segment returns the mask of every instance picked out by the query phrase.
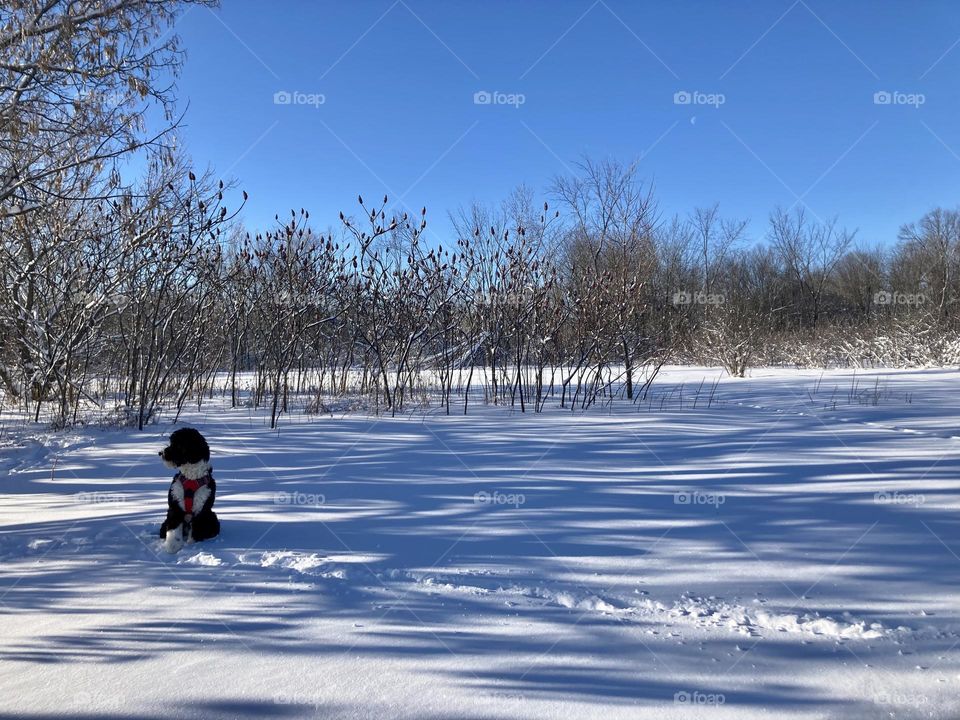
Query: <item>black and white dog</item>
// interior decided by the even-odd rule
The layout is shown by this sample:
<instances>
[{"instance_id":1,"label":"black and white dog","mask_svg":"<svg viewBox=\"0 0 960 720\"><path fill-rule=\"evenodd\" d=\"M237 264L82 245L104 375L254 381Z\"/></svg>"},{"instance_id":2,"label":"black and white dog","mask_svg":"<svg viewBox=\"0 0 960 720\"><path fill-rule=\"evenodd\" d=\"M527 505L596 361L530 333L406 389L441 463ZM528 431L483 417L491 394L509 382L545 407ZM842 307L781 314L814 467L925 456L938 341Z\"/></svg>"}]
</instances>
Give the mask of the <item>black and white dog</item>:
<instances>
[{"instance_id":1,"label":"black and white dog","mask_svg":"<svg viewBox=\"0 0 960 720\"><path fill-rule=\"evenodd\" d=\"M160 529L159 534L169 552L176 552L186 543L205 540L217 536L220 530L219 520L213 509L216 493L216 484L212 474L209 446L201 433L193 428L182 428L171 434L169 446L158 453L166 465L177 470L168 492L168 505L167 516Z\"/></svg>"}]
</instances>

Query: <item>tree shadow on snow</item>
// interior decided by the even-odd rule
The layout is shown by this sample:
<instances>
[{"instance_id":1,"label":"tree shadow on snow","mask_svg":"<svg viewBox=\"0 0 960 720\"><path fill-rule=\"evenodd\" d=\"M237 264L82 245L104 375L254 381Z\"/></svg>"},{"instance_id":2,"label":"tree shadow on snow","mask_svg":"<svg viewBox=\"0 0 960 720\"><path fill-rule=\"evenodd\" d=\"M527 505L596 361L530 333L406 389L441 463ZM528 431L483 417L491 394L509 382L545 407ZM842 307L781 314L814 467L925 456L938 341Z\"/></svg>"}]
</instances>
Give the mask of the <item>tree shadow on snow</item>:
<instances>
[{"instance_id":1,"label":"tree shadow on snow","mask_svg":"<svg viewBox=\"0 0 960 720\"><path fill-rule=\"evenodd\" d=\"M801 684L755 681L758 672L788 677L797 655L824 664L826 672L842 672L854 658L843 642L800 645L765 630L763 638L727 634L696 649L663 639L656 617L639 614L614 618L579 605L586 598L656 598L668 605L688 593L747 607L757 599L798 613L812 607L838 618L844 613L889 627L916 625L920 609L958 586L960 563L955 554L958 458L910 451L915 438L858 426L825 426L817 418L720 411L587 418L558 414L405 420L346 419L288 428L264 441L265 431L224 421L203 427L215 450L221 537L166 556L153 534L161 519L167 478L162 466L153 473L137 436L108 436L95 457L79 455L51 488L49 468L27 469L16 478L25 500L104 489L125 493L126 502L73 519L25 522L7 529L0 541L0 622L16 623L42 611L73 617L71 630L5 639L4 659L29 664L87 663L125 664L187 650L195 637L228 648L277 657L336 658L344 653L372 657L467 658L482 671L454 670L444 676L477 693L615 704L671 702L684 689L726 695L728 705L804 708L848 705ZM205 706L204 717L296 716L297 706L241 700ZM303 631L318 618L338 624L354 646ZM177 617L175 603L191 598L208 608L202 619ZM802 580L780 568L782 563L811 566ZM498 627L527 622L533 632L507 634ZM156 606L129 611L148 589ZM878 642L878 652L887 658L898 649ZM122 485L105 481L133 468ZM931 641L931 647L951 647L947 637ZM557 592L574 597L566 607Z\"/></svg>"}]
</instances>

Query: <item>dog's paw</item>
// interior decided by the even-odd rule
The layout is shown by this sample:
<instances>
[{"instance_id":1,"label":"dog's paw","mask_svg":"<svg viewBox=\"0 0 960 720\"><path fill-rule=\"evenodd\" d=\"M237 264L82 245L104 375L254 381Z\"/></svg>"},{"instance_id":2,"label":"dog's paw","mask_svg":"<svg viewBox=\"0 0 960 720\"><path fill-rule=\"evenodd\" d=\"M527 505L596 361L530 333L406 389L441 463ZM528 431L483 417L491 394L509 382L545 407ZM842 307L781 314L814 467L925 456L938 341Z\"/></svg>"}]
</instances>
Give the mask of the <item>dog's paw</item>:
<instances>
[{"instance_id":1,"label":"dog's paw","mask_svg":"<svg viewBox=\"0 0 960 720\"><path fill-rule=\"evenodd\" d=\"M168 530L164 542L164 547L166 551L172 554L176 553L183 547L184 543L181 527L173 530Z\"/></svg>"}]
</instances>

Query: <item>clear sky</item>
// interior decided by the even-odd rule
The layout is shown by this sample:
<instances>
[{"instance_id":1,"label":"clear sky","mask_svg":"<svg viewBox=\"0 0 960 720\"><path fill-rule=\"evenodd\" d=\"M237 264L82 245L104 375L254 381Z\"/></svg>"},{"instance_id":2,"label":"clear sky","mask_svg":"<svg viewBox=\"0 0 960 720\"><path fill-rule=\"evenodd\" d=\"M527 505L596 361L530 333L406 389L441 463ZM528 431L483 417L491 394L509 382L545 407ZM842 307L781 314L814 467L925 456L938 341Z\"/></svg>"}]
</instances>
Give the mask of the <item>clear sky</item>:
<instances>
[{"instance_id":1,"label":"clear sky","mask_svg":"<svg viewBox=\"0 0 960 720\"><path fill-rule=\"evenodd\" d=\"M184 136L194 159L238 180L251 197L243 218L252 229L269 225L275 213L306 206L319 230L335 224L339 210L354 212L357 193L374 198L385 193L414 207L427 206L432 229L442 237L448 232L447 211L475 200L498 201L523 182L544 195L553 176L570 171L580 155L640 161L641 174L654 182L666 215L718 202L725 214L749 219L752 237L762 236L770 209L802 202L818 218L837 216L866 243L892 243L901 224L938 205L953 207L960 201L960 12L958 0L673 0L666 2L607 0L313 0L224 0L220 11L193 8L177 24L188 59L178 88L189 105Z\"/></svg>"}]
</instances>

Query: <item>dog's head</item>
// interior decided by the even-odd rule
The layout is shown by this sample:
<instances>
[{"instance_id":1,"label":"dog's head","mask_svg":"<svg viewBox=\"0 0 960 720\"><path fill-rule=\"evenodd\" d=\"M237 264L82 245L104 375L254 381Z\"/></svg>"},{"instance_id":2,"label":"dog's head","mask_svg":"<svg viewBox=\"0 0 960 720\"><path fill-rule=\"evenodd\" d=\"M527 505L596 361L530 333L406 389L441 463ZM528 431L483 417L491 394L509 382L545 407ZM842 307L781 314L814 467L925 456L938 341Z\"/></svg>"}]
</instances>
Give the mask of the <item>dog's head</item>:
<instances>
[{"instance_id":1,"label":"dog's head","mask_svg":"<svg viewBox=\"0 0 960 720\"><path fill-rule=\"evenodd\" d=\"M158 453L168 467L179 469L183 472L185 468L199 472L203 474L209 466L210 453L208 444L200 432L192 428L182 428L175 431L170 437L169 445L163 450Z\"/></svg>"}]
</instances>

